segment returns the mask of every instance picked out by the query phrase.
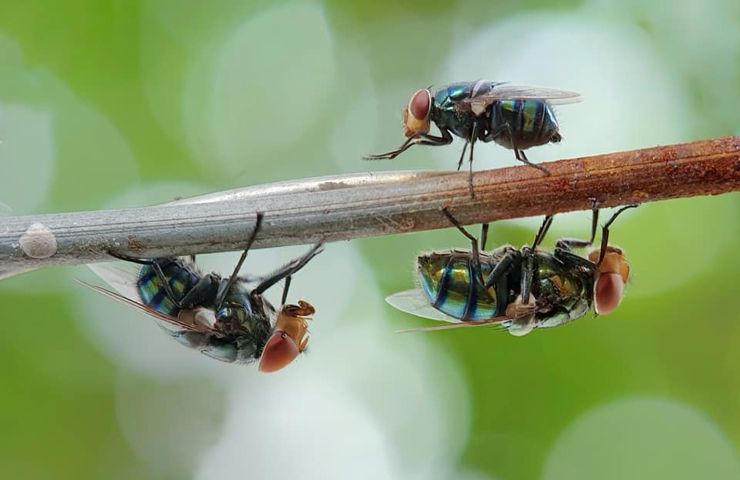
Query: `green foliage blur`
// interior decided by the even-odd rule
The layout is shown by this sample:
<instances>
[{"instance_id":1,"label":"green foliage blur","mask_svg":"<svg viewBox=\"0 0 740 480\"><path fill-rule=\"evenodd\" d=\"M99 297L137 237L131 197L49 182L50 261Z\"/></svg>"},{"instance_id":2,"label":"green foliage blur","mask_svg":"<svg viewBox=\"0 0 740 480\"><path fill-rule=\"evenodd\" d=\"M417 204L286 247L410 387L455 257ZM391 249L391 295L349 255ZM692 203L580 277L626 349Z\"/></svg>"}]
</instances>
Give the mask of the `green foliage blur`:
<instances>
[{"instance_id":1,"label":"green foliage blur","mask_svg":"<svg viewBox=\"0 0 740 480\"><path fill-rule=\"evenodd\" d=\"M664 95L682 116L678 133L652 138L652 127L620 136L622 149L739 133L740 37L737 3L728 1L674 3L537 1L317 2L328 27L270 31L252 20L284 6L273 2L111 1L24 2L0 0L0 161L4 174L0 200L17 214L96 209L113 204L133 207L188 195L266 182L371 169L454 168L459 144L433 153L441 161L429 165L426 151L411 152L392 163L361 163L360 155L394 148L402 139L398 112L412 91L430 84L474 78L450 78L439 70L478 29L528 15L579 15L580 21L624 27L650 49L650 66L673 83L669 92L645 76L644 95ZM626 250L635 276L619 309L608 317L586 318L572 325L519 339L484 328L423 335L423 339L452 357L466 382L470 403L468 434L454 463L482 478L589 478L589 472L605 469L614 478L732 478L740 469L737 453L740 442L740 248L740 195L736 194L647 204L619 219L612 240ZM121 427L122 409L137 410L136 398L122 408L119 391L123 382L159 399L191 391L189 401L197 411L216 410L194 427L193 451L208 447L220 425L220 386L203 377L156 380L121 366L85 329L72 269L50 269L0 282L0 380L0 471L3 478L192 478L195 465L166 458L158 468L131 441ZM440 231L356 241L372 277L384 295L412 287L412 260L417 251L467 246L456 231ZM520 245L530 242L537 223L500 222L492 226L493 243ZM555 225L551 236L587 236L588 216ZM383 323L388 331L428 324L388 308ZM141 203L124 203L131 190L157 184L167 192ZM595 138L607 139L622 128L604 111ZM306 41L316 50L302 60L280 57ZM578 138L574 109L564 143ZM511 152L492 147L480 154L507 159ZM635 101L634 117L659 118ZM25 150L12 150L10 135L24 136ZM235 91L246 109L229 109ZM501 64L497 80L508 80L507 64ZM537 84L568 89L543 77ZM586 102L600 95L597 83ZM507 45L491 45L490 49L506 52ZM364 301L383 303L381 295Z\"/></svg>"}]
</instances>

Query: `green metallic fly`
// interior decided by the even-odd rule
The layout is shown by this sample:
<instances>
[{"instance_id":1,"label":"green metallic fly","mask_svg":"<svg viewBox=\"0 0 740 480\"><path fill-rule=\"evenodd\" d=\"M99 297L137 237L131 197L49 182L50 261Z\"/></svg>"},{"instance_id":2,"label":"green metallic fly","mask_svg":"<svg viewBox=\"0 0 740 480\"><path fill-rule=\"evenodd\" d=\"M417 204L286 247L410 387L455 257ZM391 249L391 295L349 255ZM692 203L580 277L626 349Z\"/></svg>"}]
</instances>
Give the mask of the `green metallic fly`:
<instances>
[{"instance_id":1,"label":"green metallic fly","mask_svg":"<svg viewBox=\"0 0 740 480\"><path fill-rule=\"evenodd\" d=\"M274 372L286 366L305 350L309 342L308 321L315 310L309 303L301 300L297 305L287 305L286 301L291 278L322 250L322 243L316 244L305 254L265 277L257 279L238 275L261 224L263 216L258 212L256 225L232 274L225 278L216 273L202 273L195 264L194 258L172 257L141 259L110 253L114 257L140 266L137 271L129 271L110 266L96 264L88 266L118 292L81 282L107 296L141 310L156 319L158 324L178 342L217 360L229 363L251 363L259 361L259 371ZM262 294L281 280L285 281L280 309L276 310ZM254 288L247 288L247 283L258 282Z\"/></svg>"},{"instance_id":2,"label":"green metallic fly","mask_svg":"<svg viewBox=\"0 0 740 480\"><path fill-rule=\"evenodd\" d=\"M593 250L585 257L572 253L574 249L587 247L593 244L597 229L598 209L593 210L592 232L590 240L560 239L552 252L538 250L552 222L551 214L545 218L531 246L525 246L519 249L506 245L489 252L484 251L488 225L483 226L481 245L445 208L443 212L453 225L471 241L471 250L456 249L417 256L417 271L420 288L397 293L388 297L387 302L399 310L426 318L451 322L452 325L425 328L420 330L453 328L466 326L497 325L518 336L524 335L536 328L549 328L565 324L583 316L592 308L596 314L607 314L616 309L622 299L630 268L622 250L608 243L610 226L623 211L637 205L629 205L618 210L603 227L600 247Z\"/></svg>"},{"instance_id":3,"label":"green metallic fly","mask_svg":"<svg viewBox=\"0 0 740 480\"><path fill-rule=\"evenodd\" d=\"M521 162L548 173L546 169L529 161L523 150L536 146L560 142L562 138L552 105L574 103L581 100L580 95L574 92L552 89L512 85L484 80L473 82L461 82L445 85L432 92L429 88L417 90L402 111L405 135L407 139L399 148L385 153L366 156L366 160L393 159L414 145L425 145L440 146L452 143L454 134L465 141L456 169L461 168L467 147L470 145L469 161L470 165L469 187L472 195L472 166L474 146L477 141L497 143L506 148L514 150L515 156ZM435 124L440 132L439 136L429 134L431 122Z\"/></svg>"}]
</instances>

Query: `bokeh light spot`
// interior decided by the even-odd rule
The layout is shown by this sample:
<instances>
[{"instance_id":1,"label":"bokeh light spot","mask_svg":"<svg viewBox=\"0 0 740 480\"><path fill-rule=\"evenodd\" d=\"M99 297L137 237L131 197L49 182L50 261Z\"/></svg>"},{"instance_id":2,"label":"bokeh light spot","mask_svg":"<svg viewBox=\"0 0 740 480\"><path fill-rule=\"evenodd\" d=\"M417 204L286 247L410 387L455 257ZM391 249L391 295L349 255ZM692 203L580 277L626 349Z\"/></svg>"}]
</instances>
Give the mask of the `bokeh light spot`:
<instances>
[{"instance_id":1,"label":"bokeh light spot","mask_svg":"<svg viewBox=\"0 0 740 480\"><path fill-rule=\"evenodd\" d=\"M740 478L740 464L732 444L709 418L690 407L668 399L639 397L624 399L602 406L584 414L565 429L550 452L542 476L543 480L567 479L572 480L648 479L669 478L675 480L705 478L721 479Z\"/></svg>"},{"instance_id":2,"label":"bokeh light spot","mask_svg":"<svg viewBox=\"0 0 740 480\"><path fill-rule=\"evenodd\" d=\"M299 140L327 106L327 99L332 90L335 74L334 54L331 35L321 7L311 4L292 4L273 8L247 19L225 38L214 60L195 65L185 100L186 125L200 159L209 170L214 169L214 160L225 173L244 173L252 165L263 163L272 165L274 152Z\"/></svg>"}]
</instances>

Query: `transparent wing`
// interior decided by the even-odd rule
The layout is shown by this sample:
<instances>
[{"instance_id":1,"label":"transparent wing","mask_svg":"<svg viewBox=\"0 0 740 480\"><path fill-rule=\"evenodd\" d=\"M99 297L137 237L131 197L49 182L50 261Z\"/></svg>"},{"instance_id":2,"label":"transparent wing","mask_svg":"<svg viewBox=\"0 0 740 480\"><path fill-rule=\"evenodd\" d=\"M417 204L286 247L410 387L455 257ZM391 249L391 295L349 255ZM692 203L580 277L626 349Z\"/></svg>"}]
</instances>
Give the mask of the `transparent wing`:
<instances>
[{"instance_id":1,"label":"transparent wing","mask_svg":"<svg viewBox=\"0 0 740 480\"><path fill-rule=\"evenodd\" d=\"M132 306L156 319L161 327L170 332L176 329L205 333L212 332L211 326L215 321L215 314L210 310L203 308L181 312L179 317L174 317L150 308L136 300L139 296L137 288L138 272L139 268L137 265L120 262L112 263L99 263L87 265L91 270L115 290L113 291L78 280L83 285L122 303Z\"/></svg>"},{"instance_id":2,"label":"transparent wing","mask_svg":"<svg viewBox=\"0 0 740 480\"><path fill-rule=\"evenodd\" d=\"M449 325L430 327L428 329L442 329L473 326L480 326L495 323L502 323L507 317L495 317L485 321L463 321L459 319L448 315L438 310L431 305L420 289L411 289L391 295L386 298L386 302L398 310L423 318L451 323L455 325Z\"/></svg>"},{"instance_id":3,"label":"transparent wing","mask_svg":"<svg viewBox=\"0 0 740 480\"><path fill-rule=\"evenodd\" d=\"M86 266L105 282L112 287L121 295L130 299L134 299L138 298L137 283L140 266L134 264L123 262L106 262L102 263L89 264Z\"/></svg>"},{"instance_id":4,"label":"transparent wing","mask_svg":"<svg viewBox=\"0 0 740 480\"><path fill-rule=\"evenodd\" d=\"M431 331L445 330L461 328L488 326L500 330L507 330L509 327L501 322L507 319L501 317L497 317L486 321L478 321L474 322L468 321L461 321L458 323L451 323L443 325L438 325L426 327L419 327L401 330L397 331L396 333L426 332Z\"/></svg>"},{"instance_id":5,"label":"transparent wing","mask_svg":"<svg viewBox=\"0 0 740 480\"><path fill-rule=\"evenodd\" d=\"M183 318L173 317L152 309L134 300L102 287L90 284L80 280L76 280L81 284L91 289L120 302L134 307L162 322L170 326L180 328L184 330L195 332L207 333L213 330L209 327L193 321L188 321ZM185 318L195 318L196 312L193 311L193 316L187 314ZM200 314L199 310L197 313Z\"/></svg>"},{"instance_id":6,"label":"transparent wing","mask_svg":"<svg viewBox=\"0 0 740 480\"><path fill-rule=\"evenodd\" d=\"M418 289L411 289L391 295L386 298L386 302L398 310L417 316L428 319L453 323L460 323L460 320L445 314L432 306L422 292Z\"/></svg>"},{"instance_id":7,"label":"transparent wing","mask_svg":"<svg viewBox=\"0 0 740 480\"><path fill-rule=\"evenodd\" d=\"M503 84L474 96L460 101L460 104L469 105L471 109L478 111L483 110L497 100L522 99L540 99L545 100L552 104L557 105L576 103L582 100L581 95L575 92L555 89L526 86L512 85Z\"/></svg>"},{"instance_id":8,"label":"transparent wing","mask_svg":"<svg viewBox=\"0 0 740 480\"><path fill-rule=\"evenodd\" d=\"M448 322L448 325L439 325L427 327L420 327L402 330L396 333L404 333L424 331L432 331L471 327L492 326L495 328L504 330L508 328L507 317L495 317L485 321L463 321L445 314L432 306L422 292L418 289L409 289L411 290L402 291L387 297L385 301L395 308L409 314L433 320Z\"/></svg>"}]
</instances>

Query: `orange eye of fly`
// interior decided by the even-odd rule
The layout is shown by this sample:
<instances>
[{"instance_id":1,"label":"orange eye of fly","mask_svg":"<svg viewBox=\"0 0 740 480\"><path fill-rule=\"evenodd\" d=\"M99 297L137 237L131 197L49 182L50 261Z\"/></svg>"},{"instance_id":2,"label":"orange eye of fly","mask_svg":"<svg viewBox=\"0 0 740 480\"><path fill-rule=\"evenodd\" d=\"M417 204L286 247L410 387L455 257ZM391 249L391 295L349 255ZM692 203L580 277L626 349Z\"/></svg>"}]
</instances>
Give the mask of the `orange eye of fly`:
<instances>
[{"instance_id":1,"label":"orange eye of fly","mask_svg":"<svg viewBox=\"0 0 740 480\"><path fill-rule=\"evenodd\" d=\"M299 349L295 342L286 332L282 331L276 330L265 345L259 364L259 370L267 373L276 371L282 369L294 360L299 355Z\"/></svg>"},{"instance_id":2,"label":"orange eye of fly","mask_svg":"<svg viewBox=\"0 0 740 480\"><path fill-rule=\"evenodd\" d=\"M594 308L597 314L606 314L610 313L617 308L624 294L624 289L625 285L619 273L605 273L599 274L594 287Z\"/></svg>"},{"instance_id":3,"label":"orange eye of fly","mask_svg":"<svg viewBox=\"0 0 740 480\"><path fill-rule=\"evenodd\" d=\"M428 89L422 89L415 92L411 98L408 107L408 109L412 116L419 120L424 120L428 118L431 108L431 95Z\"/></svg>"}]
</instances>

